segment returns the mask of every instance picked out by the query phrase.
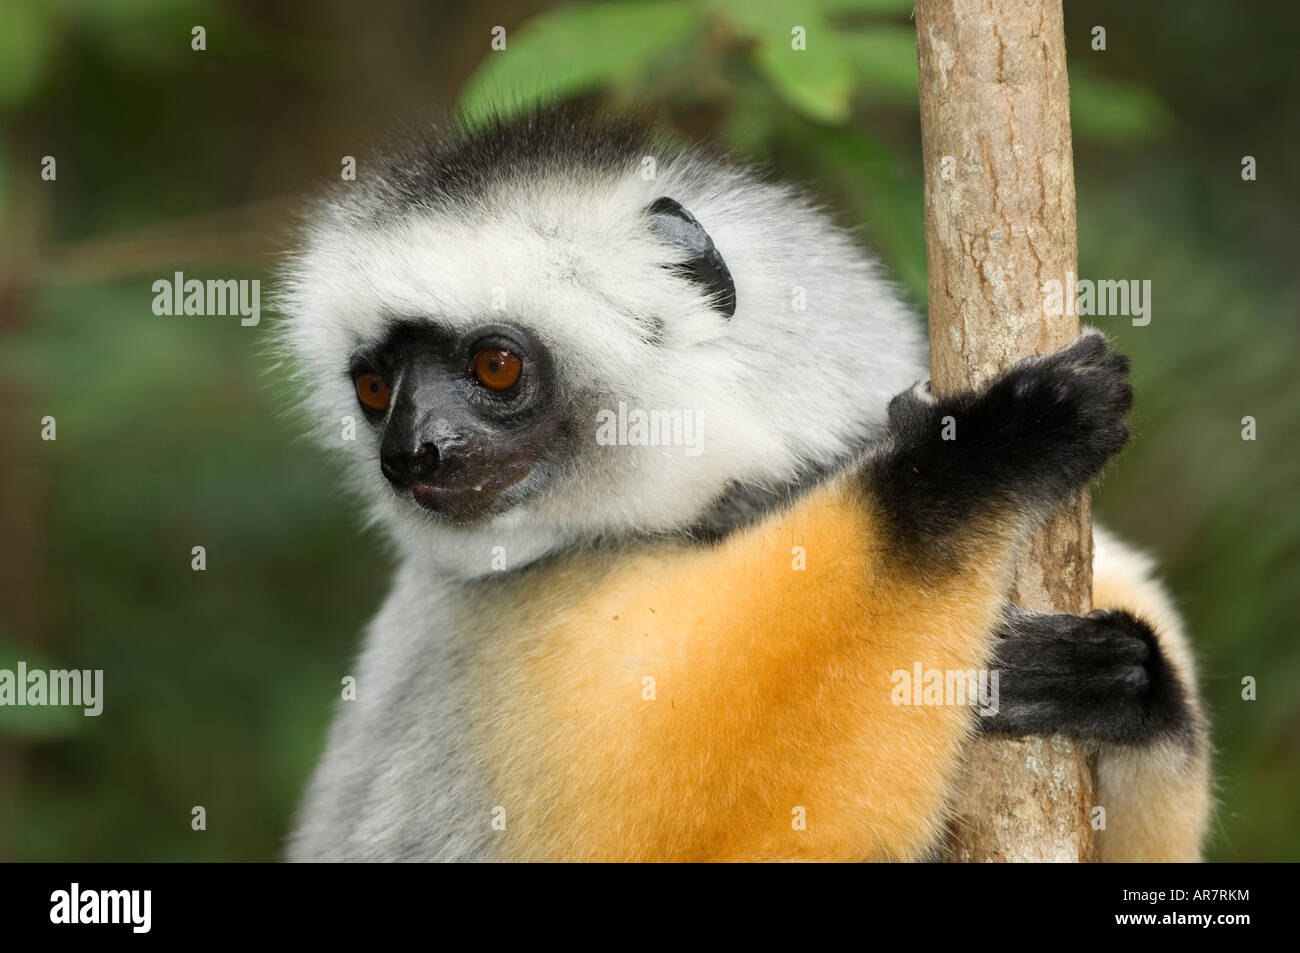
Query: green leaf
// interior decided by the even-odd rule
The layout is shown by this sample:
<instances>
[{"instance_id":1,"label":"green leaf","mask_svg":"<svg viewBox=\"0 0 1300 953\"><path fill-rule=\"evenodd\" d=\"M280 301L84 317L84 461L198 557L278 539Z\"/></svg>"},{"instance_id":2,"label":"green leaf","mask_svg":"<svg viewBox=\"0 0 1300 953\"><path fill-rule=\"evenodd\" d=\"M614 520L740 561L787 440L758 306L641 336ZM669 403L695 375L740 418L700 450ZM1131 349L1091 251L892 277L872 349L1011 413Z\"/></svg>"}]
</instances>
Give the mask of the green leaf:
<instances>
[{"instance_id":1,"label":"green leaf","mask_svg":"<svg viewBox=\"0 0 1300 953\"><path fill-rule=\"evenodd\" d=\"M550 101L617 82L623 76L641 70L684 42L693 42L703 31L705 10L685 0L642 0L569 7L535 17L516 33L507 35L505 50L490 52L462 91L459 107L462 118L474 124L491 116L515 114L536 103Z\"/></svg>"},{"instance_id":2,"label":"green leaf","mask_svg":"<svg viewBox=\"0 0 1300 953\"><path fill-rule=\"evenodd\" d=\"M918 101L918 66L915 30L905 27L881 26L866 30L844 32L842 39L855 73L863 89L871 98L914 107Z\"/></svg>"},{"instance_id":3,"label":"green leaf","mask_svg":"<svg viewBox=\"0 0 1300 953\"><path fill-rule=\"evenodd\" d=\"M718 5L738 31L756 41L753 62L760 72L787 103L806 116L821 122L839 124L846 122L850 115L850 100L853 84L853 71L838 32L827 23L819 3L809 0L728 0ZM805 49L794 49L796 27L802 29Z\"/></svg>"}]
</instances>

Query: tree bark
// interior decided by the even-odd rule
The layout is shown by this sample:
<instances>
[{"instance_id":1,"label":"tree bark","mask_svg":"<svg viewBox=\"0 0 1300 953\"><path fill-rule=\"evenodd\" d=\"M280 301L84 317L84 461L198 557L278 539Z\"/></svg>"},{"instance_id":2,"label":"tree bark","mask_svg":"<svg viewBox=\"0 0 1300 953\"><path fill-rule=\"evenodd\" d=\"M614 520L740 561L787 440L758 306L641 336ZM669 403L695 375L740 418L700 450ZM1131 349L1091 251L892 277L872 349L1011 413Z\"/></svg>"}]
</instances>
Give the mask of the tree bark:
<instances>
[{"instance_id":1,"label":"tree bark","mask_svg":"<svg viewBox=\"0 0 1300 953\"><path fill-rule=\"evenodd\" d=\"M1077 245L1069 105L1061 0L916 0L925 196L932 387L941 393L979 385L1025 356L1052 351L1077 336L1079 323L1071 307L1060 317L1046 316L1044 284L1053 279L1068 287L1066 274L1076 271ZM1068 740L1058 738L977 741L969 754L947 846L948 861L1086 861L1092 858L1092 774L1084 756ZM1085 612L1090 608L1092 546L1089 501L1086 493L1039 532L1016 564L1010 601L1037 610Z\"/></svg>"}]
</instances>

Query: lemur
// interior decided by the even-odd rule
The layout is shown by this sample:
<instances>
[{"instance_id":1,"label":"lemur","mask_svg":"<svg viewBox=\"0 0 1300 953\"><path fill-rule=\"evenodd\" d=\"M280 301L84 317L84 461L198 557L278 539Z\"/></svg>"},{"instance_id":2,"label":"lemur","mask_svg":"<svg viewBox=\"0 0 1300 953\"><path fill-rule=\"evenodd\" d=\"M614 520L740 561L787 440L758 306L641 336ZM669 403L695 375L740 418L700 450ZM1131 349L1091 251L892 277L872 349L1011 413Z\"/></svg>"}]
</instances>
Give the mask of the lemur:
<instances>
[{"instance_id":1,"label":"lemur","mask_svg":"<svg viewBox=\"0 0 1300 953\"><path fill-rule=\"evenodd\" d=\"M370 625L355 669L356 699L342 701L286 851L290 860L928 860L948 820L963 756L976 733L1065 734L1096 750L1102 860L1198 860L1210 805L1207 731L1184 627L1146 558L1097 530L1092 614L1036 615L1006 605L1011 560L1033 526L1093 480L1127 441L1128 364L1093 330L1056 354L1024 361L979 390L940 398L927 391L927 350L918 322L871 257L808 198L725 158L663 142L640 121L551 105L475 127L437 130L332 192L313 208L282 276L282 344L297 368L314 429L338 453L398 560L390 594ZM986 717L967 705L899 706L890 673L923 669L1000 673L998 713ZM698 447L679 439L683 418L697 429Z\"/></svg>"}]
</instances>

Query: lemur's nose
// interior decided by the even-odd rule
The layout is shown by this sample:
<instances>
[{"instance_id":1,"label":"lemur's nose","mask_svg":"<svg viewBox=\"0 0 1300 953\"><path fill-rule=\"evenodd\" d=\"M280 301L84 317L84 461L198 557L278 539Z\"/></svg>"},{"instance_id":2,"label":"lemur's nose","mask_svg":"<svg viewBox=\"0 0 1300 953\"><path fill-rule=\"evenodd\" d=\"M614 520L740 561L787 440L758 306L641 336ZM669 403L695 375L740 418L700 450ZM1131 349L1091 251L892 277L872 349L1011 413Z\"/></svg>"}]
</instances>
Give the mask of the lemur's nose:
<instances>
[{"instance_id":1,"label":"lemur's nose","mask_svg":"<svg viewBox=\"0 0 1300 953\"><path fill-rule=\"evenodd\" d=\"M428 442L421 444L415 452L385 450L381 455L381 469L385 477L398 489L404 489L431 476L437 469L439 461L439 452L435 444Z\"/></svg>"}]
</instances>

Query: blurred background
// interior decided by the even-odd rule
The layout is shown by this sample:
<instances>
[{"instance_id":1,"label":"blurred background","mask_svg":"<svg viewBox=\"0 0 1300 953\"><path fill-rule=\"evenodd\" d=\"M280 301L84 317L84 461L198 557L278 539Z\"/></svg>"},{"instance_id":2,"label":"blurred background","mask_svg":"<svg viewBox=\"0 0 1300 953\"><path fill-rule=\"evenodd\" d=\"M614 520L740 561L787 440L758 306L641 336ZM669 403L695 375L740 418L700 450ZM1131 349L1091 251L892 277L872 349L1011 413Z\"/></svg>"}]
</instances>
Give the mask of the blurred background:
<instances>
[{"instance_id":1,"label":"blurred background","mask_svg":"<svg viewBox=\"0 0 1300 953\"><path fill-rule=\"evenodd\" d=\"M568 94L649 107L678 136L709 139L814 190L883 257L923 313L925 272L914 29L907 0L639 0L617 3L232 0L0 0L0 667L104 668L105 714L86 719L78 709L0 708L0 858L11 860L262 860L276 857L364 624L382 596L387 574L381 542L364 531L324 457L308 444L265 347L275 316L243 328L237 318L155 317L151 284L159 278L263 278L263 299L300 198L395 127ZM1209 856L1223 861L1300 859L1300 656L1295 647L1300 568L1300 387L1297 65L1300 6L1191 0L1066 2L1075 141L1081 277L1151 279L1151 325L1094 318L1134 358L1139 440L1097 493L1097 516L1158 556L1201 651L1205 691L1214 714L1220 808ZM808 28L809 51L796 72L787 51L792 23ZM494 26L506 27L507 53L489 52ZM207 808L207 831L191 831L191 806ZM1258 678L1258 701L1241 700L1241 678ZM40 420L56 417L58 441L42 442ZM194 545L207 547L207 571L190 570ZM1257 157L1258 181L1241 180L1244 155ZM1241 440L1243 416L1257 418L1258 440ZM57 180L41 180L42 156L56 157ZM206 51L191 49L193 26L206 28ZM1106 51L1090 47L1095 25L1106 27Z\"/></svg>"}]
</instances>

